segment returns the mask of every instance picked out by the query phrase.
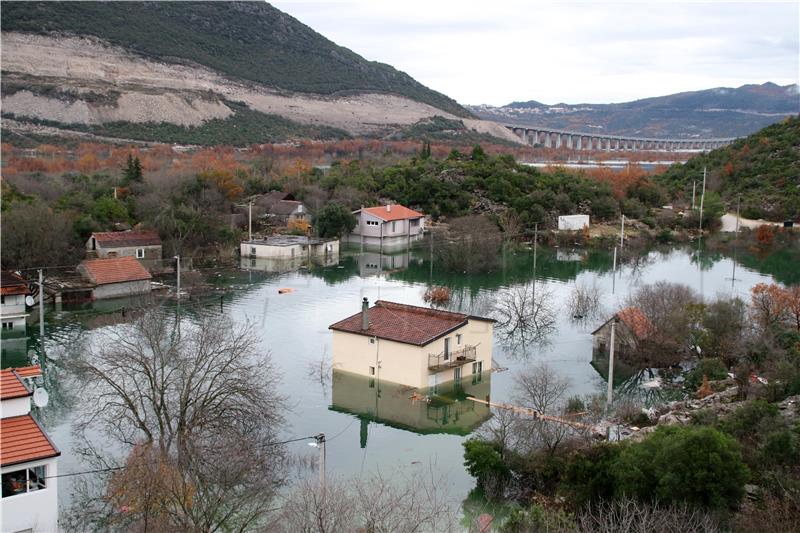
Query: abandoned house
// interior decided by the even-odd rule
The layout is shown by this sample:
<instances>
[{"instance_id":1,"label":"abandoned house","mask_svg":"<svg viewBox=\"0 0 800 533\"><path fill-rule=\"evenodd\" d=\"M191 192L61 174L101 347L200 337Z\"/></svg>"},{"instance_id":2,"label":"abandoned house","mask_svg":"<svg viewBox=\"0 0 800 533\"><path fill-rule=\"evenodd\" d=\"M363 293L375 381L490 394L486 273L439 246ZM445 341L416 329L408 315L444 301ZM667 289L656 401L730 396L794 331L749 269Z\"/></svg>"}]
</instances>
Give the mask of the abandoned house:
<instances>
[{"instance_id":1,"label":"abandoned house","mask_svg":"<svg viewBox=\"0 0 800 533\"><path fill-rule=\"evenodd\" d=\"M137 259L131 256L114 258L84 260L76 268L83 278L93 285L92 292L92 299L103 299L145 294L149 294L151 290L151 274L141 264Z\"/></svg>"},{"instance_id":2,"label":"abandoned house","mask_svg":"<svg viewBox=\"0 0 800 533\"><path fill-rule=\"evenodd\" d=\"M143 265L150 270L157 269L161 266L162 252L162 242L156 231L123 231L121 232L97 232L92 234L86 243L86 253L87 259L129 257L134 257Z\"/></svg>"}]
</instances>

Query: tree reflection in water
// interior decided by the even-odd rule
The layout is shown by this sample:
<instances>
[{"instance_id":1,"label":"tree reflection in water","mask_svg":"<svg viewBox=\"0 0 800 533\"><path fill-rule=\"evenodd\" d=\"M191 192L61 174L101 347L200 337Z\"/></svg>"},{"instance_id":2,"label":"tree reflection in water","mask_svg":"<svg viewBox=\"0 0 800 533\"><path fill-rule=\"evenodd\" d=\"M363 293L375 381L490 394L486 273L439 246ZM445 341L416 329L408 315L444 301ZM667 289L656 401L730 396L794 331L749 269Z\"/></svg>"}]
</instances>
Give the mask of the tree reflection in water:
<instances>
[{"instance_id":1,"label":"tree reflection in water","mask_svg":"<svg viewBox=\"0 0 800 533\"><path fill-rule=\"evenodd\" d=\"M547 284L528 284L499 290L494 303L492 315L497 321L496 326L499 339L513 357L525 357L528 348L542 347L549 344L551 335L557 330L556 310L553 291Z\"/></svg>"}]
</instances>

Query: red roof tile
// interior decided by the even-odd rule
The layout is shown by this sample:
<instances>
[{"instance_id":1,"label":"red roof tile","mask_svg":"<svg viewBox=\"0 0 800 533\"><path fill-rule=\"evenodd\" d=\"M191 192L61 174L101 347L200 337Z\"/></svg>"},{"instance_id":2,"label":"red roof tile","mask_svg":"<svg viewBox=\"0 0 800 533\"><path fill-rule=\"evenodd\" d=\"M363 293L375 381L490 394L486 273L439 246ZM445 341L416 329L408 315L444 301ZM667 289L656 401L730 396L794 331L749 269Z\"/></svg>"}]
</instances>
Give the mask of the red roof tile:
<instances>
[{"instance_id":1,"label":"red roof tile","mask_svg":"<svg viewBox=\"0 0 800 533\"><path fill-rule=\"evenodd\" d=\"M3 369L0 373L0 400L8 400L17 398L30 396L32 394L20 377L30 377L28 376L23 376L15 371L15 369Z\"/></svg>"},{"instance_id":2,"label":"red roof tile","mask_svg":"<svg viewBox=\"0 0 800 533\"><path fill-rule=\"evenodd\" d=\"M28 294L29 292L27 281L16 273L7 271L2 271L0 274L0 294L5 295L24 294Z\"/></svg>"},{"instance_id":3,"label":"red roof tile","mask_svg":"<svg viewBox=\"0 0 800 533\"><path fill-rule=\"evenodd\" d=\"M0 419L0 466L5 466L59 456L60 452L56 448L36 421L29 415L18 416Z\"/></svg>"},{"instance_id":4,"label":"red roof tile","mask_svg":"<svg viewBox=\"0 0 800 533\"><path fill-rule=\"evenodd\" d=\"M329 329L368 336L372 336L402 343L424 346L449 332L466 324L469 319L490 320L463 314L379 300L368 310L369 322L369 327L366 331L361 329L362 321L360 312L329 326Z\"/></svg>"},{"instance_id":5,"label":"red roof tile","mask_svg":"<svg viewBox=\"0 0 800 533\"><path fill-rule=\"evenodd\" d=\"M637 338L644 339L651 335L654 331L654 327L642 310L635 307L628 307L618 312L616 316L620 319L621 322L628 326Z\"/></svg>"},{"instance_id":6,"label":"red roof tile","mask_svg":"<svg viewBox=\"0 0 800 533\"><path fill-rule=\"evenodd\" d=\"M124 231L120 232L97 232L92 234L92 236L102 248L107 248L141 246L151 246L162 245L161 239L156 231Z\"/></svg>"},{"instance_id":7,"label":"red roof tile","mask_svg":"<svg viewBox=\"0 0 800 533\"><path fill-rule=\"evenodd\" d=\"M84 270L91 281L98 285L125 282L147 280L152 278L151 274L132 256L127 257L88 260L84 260L80 265Z\"/></svg>"},{"instance_id":8,"label":"red roof tile","mask_svg":"<svg viewBox=\"0 0 800 533\"><path fill-rule=\"evenodd\" d=\"M425 217L423 214L399 204L391 204L388 206L391 210L387 210L387 206L372 207L368 208L363 208L363 210L385 221L392 221Z\"/></svg>"},{"instance_id":9,"label":"red roof tile","mask_svg":"<svg viewBox=\"0 0 800 533\"><path fill-rule=\"evenodd\" d=\"M13 369L19 377L24 378L29 378L38 377L42 375L42 373L40 365L29 365L31 366L19 367Z\"/></svg>"}]
</instances>

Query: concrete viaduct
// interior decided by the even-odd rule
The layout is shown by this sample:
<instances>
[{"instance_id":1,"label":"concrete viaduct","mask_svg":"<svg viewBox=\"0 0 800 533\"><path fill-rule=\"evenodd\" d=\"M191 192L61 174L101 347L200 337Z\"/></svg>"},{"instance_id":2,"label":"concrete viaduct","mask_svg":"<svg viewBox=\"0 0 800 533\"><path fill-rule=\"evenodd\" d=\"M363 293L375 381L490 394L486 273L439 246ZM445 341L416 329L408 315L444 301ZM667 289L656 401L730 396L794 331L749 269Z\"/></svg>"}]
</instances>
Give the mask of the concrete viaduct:
<instances>
[{"instance_id":1,"label":"concrete viaduct","mask_svg":"<svg viewBox=\"0 0 800 533\"><path fill-rule=\"evenodd\" d=\"M527 145L540 145L546 148L581 150L613 151L705 151L721 147L730 144L736 138L690 139L662 139L604 135L510 125L506 125L507 128L520 138Z\"/></svg>"}]
</instances>

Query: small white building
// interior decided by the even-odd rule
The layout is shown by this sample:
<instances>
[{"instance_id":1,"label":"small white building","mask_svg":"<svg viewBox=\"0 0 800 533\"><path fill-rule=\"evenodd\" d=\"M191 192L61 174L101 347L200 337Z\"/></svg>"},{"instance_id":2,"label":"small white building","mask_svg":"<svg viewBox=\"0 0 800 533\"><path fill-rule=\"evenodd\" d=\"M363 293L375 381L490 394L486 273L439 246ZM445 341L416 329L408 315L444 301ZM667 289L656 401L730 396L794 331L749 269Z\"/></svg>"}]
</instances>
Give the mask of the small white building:
<instances>
[{"instance_id":1,"label":"small white building","mask_svg":"<svg viewBox=\"0 0 800 533\"><path fill-rule=\"evenodd\" d=\"M494 320L458 313L379 300L371 309L364 297L361 312L328 326L333 332L333 368L338 370L421 389L433 387L452 381L460 383L463 378L477 376L491 369L491 361Z\"/></svg>"},{"instance_id":2,"label":"small white building","mask_svg":"<svg viewBox=\"0 0 800 533\"><path fill-rule=\"evenodd\" d=\"M259 258L279 260L314 259L322 259L324 264L326 259L339 255L339 241L335 239L320 239L303 236L283 235L277 235L263 239L255 239L242 242L240 246L240 254L242 258Z\"/></svg>"},{"instance_id":3,"label":"small white building","mask_svg":"<svg viewBox=\"0 0 800 533\"><path fill-rule=\"evenodd\" d=\"M26 319L28 315L25 301L30 292L26 281L20 276L15 273L6 271L2 271L0 278L0 320L2 323L2 332L4 335L10 333L24 335L26 331Z\"/></svg>"},{"instance_id":4,"label":"small white building","mask_svg":"<svg viewBox=\"0 0 800 533\"><path fill-rule=\"evenodd\" d=\"M84 260L78 265L77 270L83 277L93 285L92 294L92 299L103 299L130 296L150 293L152 276L141 264L137 259L131 256L104 259Z\"/></svg>"},{"instance_id":5,"label":"small white building","mask_svg":"<svg viewBox=\"0 0 800 533\"><path fill-rule=\"evenodd\" d=\"M566 215L558 217L558 230L565 230L574 231L583 230L584 227L588 228L590 225L589 215L577 214L575 215Z\"/></svg>"},{"instance_id":6,"label":"small white building","mask_svg":"<svg viewBox=\"0 0 800 533\"><path fill-rule=\"evenodd\" d=\"M384 249L399 249L422 237L424 232L424 214L398 204L387 204L387 205L360 209L353 212L357 219L357 224L347 238L348 242Z\"/></svg>"},{"instance_id":7,"label":"small white building","mask_svg":"<svg viewBox=\"0 0 800 533\"><path fill-rule=\"evenodd\" d=\"M38 422L31 415L31 397L34 389L27 381L41 375L41 369L37 366L0 370L0 472L2 476L2 498L0 502L0 529L4 532L37 532L50 533L58 531L58 483L57 458L60 453Z\"/></svg>"}]
</instances>

